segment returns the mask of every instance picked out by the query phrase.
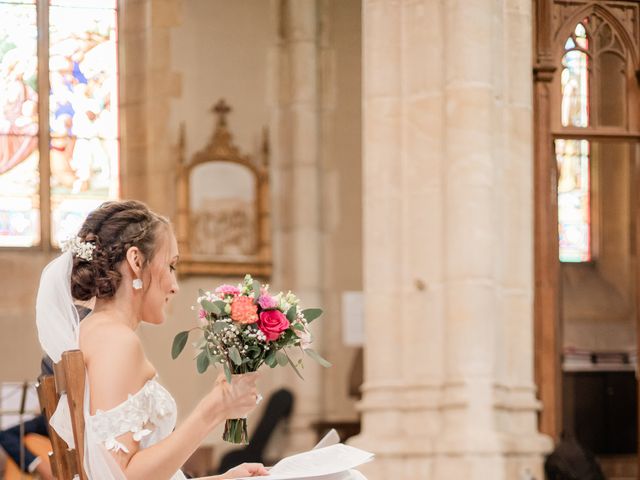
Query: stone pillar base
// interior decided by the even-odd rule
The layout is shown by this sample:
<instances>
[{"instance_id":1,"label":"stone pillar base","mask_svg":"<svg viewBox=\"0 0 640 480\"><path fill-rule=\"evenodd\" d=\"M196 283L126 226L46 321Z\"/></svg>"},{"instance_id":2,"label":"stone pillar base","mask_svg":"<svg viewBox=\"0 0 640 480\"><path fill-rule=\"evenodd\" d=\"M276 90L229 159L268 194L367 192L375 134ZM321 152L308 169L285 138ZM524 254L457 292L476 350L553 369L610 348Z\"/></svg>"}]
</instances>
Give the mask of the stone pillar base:
<instances>
[{"instance_id":1,"label":"stone pillar base","mask_svg":"<svg viewBox=\"0 0 640 480\"><path fill-rule=\"evenodd\" d=\"M545 479L540 458L551 450L552 442L548 437L540 434L517 436L508 436L490 432L469 432L443 436L394 438L364 435L360 435L349 440L350 445L373 452L376 456L375 461L358 468L370 480L380 480L392 478L405 478L431 480L467 479L488 480L520 480Z\"/></svg>"}]
</instances>

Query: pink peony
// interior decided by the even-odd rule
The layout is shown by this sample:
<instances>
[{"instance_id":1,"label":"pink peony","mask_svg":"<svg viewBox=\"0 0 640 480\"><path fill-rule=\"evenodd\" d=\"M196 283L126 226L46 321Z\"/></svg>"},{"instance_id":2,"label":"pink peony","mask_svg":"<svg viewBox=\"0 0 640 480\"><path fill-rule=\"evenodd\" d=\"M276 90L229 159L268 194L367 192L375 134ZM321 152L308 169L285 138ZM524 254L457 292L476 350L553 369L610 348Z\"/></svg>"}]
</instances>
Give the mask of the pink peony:
<instances>
[{"instance_id":1,"label":"pink peony","mask_svg":"<svg viewBox=\"0 0 640 480\"><path fill-rule=\"evenodd\" d=\"M258 321L257 309L257 305L254 304L252 298L244 296L240 296L235 298L231 304L231 319L239 323L246 324L251 324Z\"/></svg>"},{"instance_id":2,"label":"pink peony","mask_svg":"<svg viewBox=\"0 0 640 480\"><path fill-rule=\"evenodd\" d=\"M207 313L205 310L201 309L200 309L198 313L199 315L199 320L201 325L203 326L207 325Z\"/></svg>"},{"instance_id":3,"label":"pink peony","mask_svg":"<svg viewBox=\"0 0 640 480\"><path fill-rule=\"evenodd\" d=\"M284 331L288 328L290 324L285 315L278 310L267 310L260 313L260 316L258 324L259 329L265 334L267 341L277 340Z\"/></svg>"},{"instance_id":4,"label":"pink peony","mask_svg":"<svg viewBox=\"0 0 640 480\"><path fill-rule=\"evenodd\" d=\"M240 290L238 287L231 285L227 284L223 284L215 289L215 293L223 295L231 295L236 296L240 294Z\"/></svg>"},{"instance_id":5,"label":"pink peony","mask_svg":"<svg viewBox=\"0 0 640 480\"><path fill-rule=\"evenodd\" d=\"M262 294L259 298L258 302L261 308L264 309L269 309L277 307L277 303L276 299L271 296L267 294Z\"/></svg>"}]
</instances>

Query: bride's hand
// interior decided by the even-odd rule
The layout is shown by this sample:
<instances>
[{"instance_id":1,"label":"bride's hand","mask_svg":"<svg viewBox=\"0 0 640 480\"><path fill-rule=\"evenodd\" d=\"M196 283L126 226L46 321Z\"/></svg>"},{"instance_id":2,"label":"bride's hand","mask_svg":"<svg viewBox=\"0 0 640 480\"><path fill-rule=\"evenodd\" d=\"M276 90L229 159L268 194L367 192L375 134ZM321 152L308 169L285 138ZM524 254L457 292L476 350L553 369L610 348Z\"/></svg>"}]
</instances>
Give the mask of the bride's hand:
<instances>
[{"instance_id":1,"label":"bride's hand","mask_svg":"<svg viewBox=\"0 0 640 480\"><path fill-rule=\"evenodd\" d=\"M224 374L220 374L217 378L211 394L214 403L222 414L228 419L242 418L245 417L256 407L258 395L256 385L258 374L254 372L237 375L233 375L231 384L228 383Z\"/></svg>"},{"instance_id":2,"label":"bride's hand","mask_svg":"<svg viewBox=\"0 0 640 480\"><path fill-rule=\"evenodd\" d=\"M260 463L243 463L243 464L236 466L220 476L220 479L233 479L237 478L246 477L268 475L268 470Z\"/></svg>"}]
</instances>

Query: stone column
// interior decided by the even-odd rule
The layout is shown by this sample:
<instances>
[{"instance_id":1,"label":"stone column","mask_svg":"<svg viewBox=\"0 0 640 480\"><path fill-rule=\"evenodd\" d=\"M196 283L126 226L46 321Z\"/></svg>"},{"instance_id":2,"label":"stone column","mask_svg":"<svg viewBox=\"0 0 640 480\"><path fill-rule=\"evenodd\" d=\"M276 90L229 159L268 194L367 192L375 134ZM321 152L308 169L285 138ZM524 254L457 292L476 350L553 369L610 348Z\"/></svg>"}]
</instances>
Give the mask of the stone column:
<instances>
[{"instance_id":1,"label":"stone column","mask_svg":"<svg viewBox=\"0 0 640 480\"><path fill-rule=\"evenodd\" d=\"M541 454L550 444L537 432L532 360L532 256L531 23L530 6L524 0L451 2L424 0L372 0L364 2L364 134L365 294L366 340L364 397L362 402L363 432L353 443L376 452L378 461L364 469L370 480L397 477L439 479L462 478L542 478Z\"/></svg>"},{"instance_id":2,"label":"stone column","mask_svg":"<svg viewBox=\"0 0 640 480\"><path fill-rule=\"evenodd\" d=\"M275 0L273 10L276 15L277 43L271 54L272 114L273 137L272 173L274 260L273 285L275 290L290 289L298 294L306 306L322 306L322 248L320 174L320 116L318 2L314 0ZM310 365L302 371L305 381L300 380L290 369L277 369L281 380L295 393L295 407L285 451L298 452L314 445L316 435L311 425L319 419L322 406L320 389L323 372L307 357L304 364ZM315 342L321 351L322 340L319 329L314 329Z\"/></svg>"},{"instance_id":3,"label":"stone column","mask_svg":"<svg viewBox=\"0 0 640 480\"><path fill-rule=\"evenodd\" d=\"M172 99L179 96L181 91L181 77L172 68L170 41L171 30L180 25L182 0L166 0L161 2L152 0L130 0L121 2L119 40L122 46L120 50L120 63L121 173L122 182L121 193L122 198L135 198L145 201L154 209L168 216L175 216L175 173L177 157L169 130L170 108Z\"/></svg>"}]
</instances>

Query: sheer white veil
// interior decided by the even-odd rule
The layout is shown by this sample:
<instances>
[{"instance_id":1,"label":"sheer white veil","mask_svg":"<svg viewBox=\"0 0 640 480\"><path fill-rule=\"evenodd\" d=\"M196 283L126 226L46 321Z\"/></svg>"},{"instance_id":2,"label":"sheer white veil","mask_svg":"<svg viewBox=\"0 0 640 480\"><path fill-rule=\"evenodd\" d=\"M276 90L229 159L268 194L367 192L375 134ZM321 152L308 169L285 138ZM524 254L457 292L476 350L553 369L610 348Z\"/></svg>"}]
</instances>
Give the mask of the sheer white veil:
<instances>
[{"instance_id":1,"label":"sheer white veil","mask_svg":"<svg viewBox=\"0 0 640 480\"><path fill-rule=\"evenodd\" d=\"M40 344L46 353L55 363L59 362L64 351L78 349L79 316L73 302L70 286L71 271L73 266L73 255L71 251L67 251L48 264L42 272L36 303L36 322Z\"/></svg>"},{"instance_id":2,"label":"sheer white veil","mask_svg":"<svg viewBox=\"0 0 640 480\"><path fill-rule=\"evenodd\" d=\"M79 348L79 327L80 319L71 294L71 275L73 264L73 252L67 251L49 263L42 272L36 302L36 322L40 344L47 355L56 363L60 361L63 352ZM84 413L85 421L85 453L84 466L89 480L125 480L124 474L111 455L97 439L91 428L89 384L88 379L85 383ZM55 412L49 423L70 448L74 448L75 444L71 427L71 418L66 395L61 395Z\"/></svg>"}]
</instances>

